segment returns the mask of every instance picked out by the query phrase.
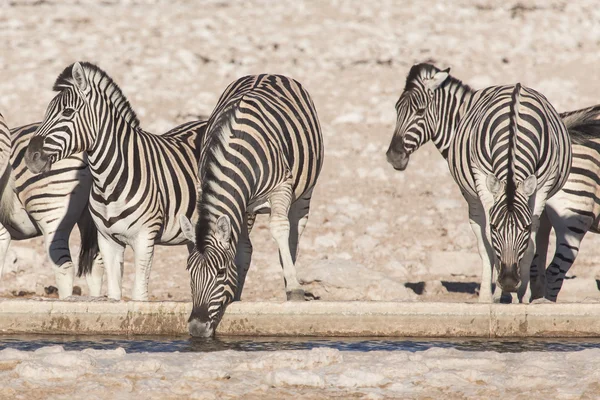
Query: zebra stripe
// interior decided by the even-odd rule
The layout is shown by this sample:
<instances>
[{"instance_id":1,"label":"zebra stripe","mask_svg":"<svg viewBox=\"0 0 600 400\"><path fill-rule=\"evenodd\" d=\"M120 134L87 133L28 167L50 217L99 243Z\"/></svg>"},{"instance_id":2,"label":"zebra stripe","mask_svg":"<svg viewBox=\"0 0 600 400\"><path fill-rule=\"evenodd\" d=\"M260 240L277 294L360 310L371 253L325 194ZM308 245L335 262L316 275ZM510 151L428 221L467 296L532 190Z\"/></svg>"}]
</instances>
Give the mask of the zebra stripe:
<instances>
[{"instance_id":1,"label":"zebra stripe","mask_svg":"<svg viewBox=\"0 0 600 400\"><path fill-rule=\"evenodd\" d=\"M181 125L162 135L155 135L141 130L138 118L118 86L104 71L91 63L75 63L64 70L55 83L54 89L59 92L49 105L44 119L29 145L26 158L30 169L38 172L48 170L54 162L75 153L85 151L88 157L93 183L90 195L90 211L99 232L99 246L107 268L109 298L121 298L121 271L125 246L130 245L134 250L136 275L132 299L137 300L148 300L148 283L155 244L175 245L188 243L178 224L178 215L184 215L194 219L197 180L196 170L199 154L198 147L207 122L195 121Z\"/></svg>"},{"instance_id":2,"label":"zebra stripe","mask_svg":"<svg viewBox=\"0 0 600 400\"><path fill-rule=\"evenodd\" d=\"M285 76L264 74L243 77L230 84L221 96L210 118L202 146L199 167L199 178L202 183L198 204L199 219L194 233L195 248L188 260L192 288L193 310L190 319L190 333L195 336L211 336L226 307L231 301L240 299L252 252L249 236L256 213L270 213L270 230L279 247L288 299L303 300L305 295L296 277L295 263L297 255L298 241L307 222L312 192L321 169L323 160L323 143L316 111L308 92L296 81Z\"/></svg>"},{"instance_id":3,"label":"zebra stripe","mask_svg":"<svg viewBox=\"0 0 600 400\"><path fill-rule=\"evenodd\" d=\"M468 203L471 225L477 238L479 251L482 258L482 287L480 291L480 301L491 301L492 263L499 269L498 283L507 291L518 290L521 300L529 278L529 270L535 244L528 245L529 239L535 239L539 219L547 199L560 190L567 178L571 160L571 147L567 131L558 114L543 96L534 90L519 85L497 86L475 91L448 75L448 70L442 71L428 64L421 64L413 67L407 80L407 85L398 103L398 114L396 130L387 154L388 160L396 169L405 169L411 153L427 140L433 139L441 153L447 158L451 173Z\"/></svg>"},{"instance_id":4,"label":"zebra stripe","mask_svg":"<svg viewBox=\"0 0 600 400\"><path fill-rule=\"evenodd\" d=\"M578 255L580 244L587 232L600 233L600 105L580 110L560 114L570 133L573 143L573 161L568 179L561 191L548 200L541 222L536 244L536 253L532 265L532 276L539 271L543 280L550 232L553 227L556 235L556 247L552 262L548 266L545 274L546 284L545 299L556 301L566 274Z\"/></svg>"},{"instance_id":5,"label":"zebra stripe","mask_svg":"<svg viewBox=\"0 0 600 400\"><path fill-rule=\"evenodd\" d=\"M53 266L60 299L72 295L73 283L73 267L69 247L69 236L75 224L79 227L81 239L78 276L86 275L90 294L100 296L101 278L104 271L101 258L98 253L97 240L97 232L87 207L91 178L86 159L80 155L73 156L57 163L55 170L39 175L32 174L23 162L27 144L40 123L35 123L14 129L9 133L4 123L0 123L0 156L7 156L0 182L2 197L0 204L0 276L3 268L7 251L11 240L23 240L43 235L46 249L49 259Z\"/></svg>"}]
</instances>

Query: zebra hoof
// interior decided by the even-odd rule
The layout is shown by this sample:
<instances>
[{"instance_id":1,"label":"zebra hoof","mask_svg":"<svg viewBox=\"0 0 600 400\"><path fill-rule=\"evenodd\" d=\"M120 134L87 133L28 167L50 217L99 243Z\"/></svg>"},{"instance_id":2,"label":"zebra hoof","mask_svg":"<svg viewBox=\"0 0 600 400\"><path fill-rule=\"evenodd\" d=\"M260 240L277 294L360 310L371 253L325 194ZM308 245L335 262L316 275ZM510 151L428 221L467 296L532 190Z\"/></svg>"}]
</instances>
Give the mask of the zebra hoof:
<instances>
[{"instance_id":1,"label":"zebra hoof","mask_svg":"<svg viewBox=\"0 0 600 400\"><path fill-rule=\"evenodd\" d=\"M300 289L296 289L291 291L286 292L288 302L289 301L304 301L305 299L305 294L304 290Z\"/></svg>"}]
</instances>

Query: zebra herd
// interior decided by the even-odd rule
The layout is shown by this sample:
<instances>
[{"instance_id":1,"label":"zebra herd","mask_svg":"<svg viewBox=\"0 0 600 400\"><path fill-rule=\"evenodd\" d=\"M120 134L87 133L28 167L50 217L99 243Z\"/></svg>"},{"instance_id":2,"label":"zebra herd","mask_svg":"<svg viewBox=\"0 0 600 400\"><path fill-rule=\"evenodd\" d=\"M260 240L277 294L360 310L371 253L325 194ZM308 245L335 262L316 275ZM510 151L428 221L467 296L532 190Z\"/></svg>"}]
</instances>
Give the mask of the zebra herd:
<instances>
[{"instance_id":1,"label":"zebra herd","mask_svg":"<svg viewBox=\"0 0 600 400\"><path fill-rule=\"evenodd\" d=\"M74 270L67 242L74 224L78 225L83 239L77 274L86 276L91 296L100 296L105 271L109 298L120 300L125 246L133 248L135 261L134 300L146 300L155 244L187 245L193 307L188 326L192 336L211 336L230 302L240 300L253 249L249 236L257 214L270 214L269 228L278 247L288 301L306 299L295 273L298 243L307 222L312 194L323 165L323 140L315 107L307 91L298 82L285 76L264 74L240 78L227 87L207 121L190 121L159 136L142 130L138 118L119 87L108 74L89 62L71 64L60 74L54 86L57 95L50 103L42 122L9 131L3 120L0 126L0 191L0 263L4 258L10 241L43 235L54 268L60 298L71 296ZM555 302L566 273L574 261L585 232L598 232L600 169L600 106L559 115L542 94L519 84L474 90L431 64L417 64L409 72L404 90L396 104L397 121L387 158L395 169L405 170L411 154L430 139L438 147L469 206L469 217L483 262L480 301L507 300L514 291L522 302L531 287L531 300L545 298ZM545 263L550 231L553 227L557 236L556 254L546 272ZM494 273L501 290L491 291Z\"/></svg>"}]
</instances>

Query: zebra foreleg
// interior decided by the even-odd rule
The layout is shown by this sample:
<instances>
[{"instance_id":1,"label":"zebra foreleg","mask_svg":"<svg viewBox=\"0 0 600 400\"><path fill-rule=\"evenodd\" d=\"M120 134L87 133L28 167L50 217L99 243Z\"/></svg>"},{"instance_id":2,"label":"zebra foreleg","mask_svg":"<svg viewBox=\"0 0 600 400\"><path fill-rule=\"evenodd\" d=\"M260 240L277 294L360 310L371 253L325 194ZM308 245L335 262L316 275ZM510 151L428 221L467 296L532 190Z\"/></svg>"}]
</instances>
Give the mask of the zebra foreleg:
<instances>
[{"instance_id":1,"label":"zebra foreleg","mask_svg":"<svg viewBox=\"0 0 600 400\"><path fill-rule=\"evenodd\" d=\"M253 227L256 215L251 214L247 215L246 219L242 225L242 229L236 250L235 263L237 270L238 277L237 280L237 288L234 297L234 301L240 301L247 274L250 266L253 249L251 242L249 238L249 233Z\"/></svg>"},{"instance_id":2,"label":"zebra foreleg","mask_svg":"<svg viewBox=\"0 0 600 400\"><path fill-rule=\"evenodd\" d=\"M271 206L270 223L270 231L279 248L279 254L284 276L287 299L297 301L304 300L304 291L301 287L298 281L295 267L291 253L289 243L290 230L289 211L292 200L292 192L291 180L287 180L274 190L269 197L269 201Z\"/></svg>"},{"instance_id":3,"label":"zebra foreleg","mask_svg":"<svg viewBox=\"0 0 600 400\"><path fill-rule=\"evenodd\" d=\"M94 259L91 273L85 276L89 291L89 295L95 297L101 297L101 291L105 269L103 259L100 253L97 253Z\"/></svg>"},{"instance_id":4,"label":"zebra foreleg","mask_svg":"<svg viewBox=\"0 0 600 400\"><path fill-rule=\"evenodd\" d=\"M7 229L0 223L0 278L2 277L4 265L6 260L6 257L11 240L11 236Z\"/></svg>"},{"instance_id":5,"label":"zebra foreleg","mask_svg":"<svg viewBox=\"0 0 600 400\"><path fill-rule=\"evenodd\" d=\"M99 232L98 237L98 243L107 274L107 287L108 297L117 300L121 299L122 292L123 256L125 247L111 239L105 236Z\"/></svg>"},{"instance_id":6,"label":"zebra foreleg","mask_svg":"<svg viewBox=\"0 0 600 400\"><path fill-rule=\"evenodd\" d=\"M546 211L544 211L540 217L540 226L537 232L536 239L536 248L532 263L530 272L531 282L531 295L530 302L542 297L544 297L546 289L546 264L549 239L552 227Z\"/></svg>"},{"instance_id":7,"label":"zebra foreleg","mask_svg":"<svg viewBox=\"0 0 600 400\"><path fill-rule=\"evenodd\" d=\"M71 229L67 230L59 230L55 232L44 234L46 248L55 273L55 278L60 300L72 295L73 288L74 268L69 249L69 238Z\"/></svg>"},{"instance_id":8,"label":"zebra foreleg","mask_svg":"<svg viewBox=\"0 0 600 400\"><path fill-rule=\"evenodd\" d=\"M147 235L149 236L140 235L136 241L133 249L134 253L135 267L135 278L132 299L138 301L148 301L148 287L154 251L155 237L154 235Z\"/></svg>"},{"instance_id":9,"label":"zebra foreleg","mask_svg":"<svg viewBox=\"0 0 600 400\"><path fill-rule=\"evenodd\" d=\"M479 295L479 303L492 303L492 261L495 260L493 249L488 239L487 232L485 212L482 206L474 206L469 203L469 215L471 227L476 237L478 249L482 262L482 270L481 283Z\"/></svg>"}]
</instances>

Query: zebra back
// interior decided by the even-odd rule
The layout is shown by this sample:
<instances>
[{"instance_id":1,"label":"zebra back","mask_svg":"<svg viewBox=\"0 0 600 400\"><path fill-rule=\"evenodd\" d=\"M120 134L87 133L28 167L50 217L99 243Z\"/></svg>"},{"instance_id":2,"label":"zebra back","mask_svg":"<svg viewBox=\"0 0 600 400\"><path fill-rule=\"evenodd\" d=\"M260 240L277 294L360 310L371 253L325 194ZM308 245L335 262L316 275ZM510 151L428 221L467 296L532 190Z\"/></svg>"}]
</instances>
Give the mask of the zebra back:
<instances>
[{"instance_id":1,"label":"zebra back","mask_svg":"<svg viewBox=\"0 0 600 400\"><path fill-rule=\"evenodd\" d=\"M587 141L600 139L600 105L595 106L579 110L561 113L560 115L570 135L573 144L586 144Z\"/></svg>"},{"instance_id":2,"label":"zebra back","mask_svg":"<svg viewBox=\"0 0 600 400\"><path fill-rule=\"evenodd\" d=\"M201 185L201 197L198 204L200 221L197 225L196 237L201 248L218 217L215 210L221 210L232 215L235 236L239 233L246 208L261 199L288 176L292 178L295 199L313 188L322 167L323 157L323 147L321 131L314 105L308 93L298 82L285 76L264 74L243 77L230 84L221 96L209 120L202 146L198 172ZM228 182L217 186L215 182Z\"/></svg>"}]
</instances>

